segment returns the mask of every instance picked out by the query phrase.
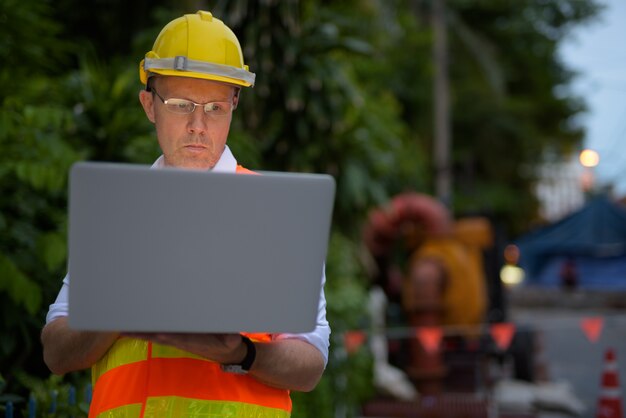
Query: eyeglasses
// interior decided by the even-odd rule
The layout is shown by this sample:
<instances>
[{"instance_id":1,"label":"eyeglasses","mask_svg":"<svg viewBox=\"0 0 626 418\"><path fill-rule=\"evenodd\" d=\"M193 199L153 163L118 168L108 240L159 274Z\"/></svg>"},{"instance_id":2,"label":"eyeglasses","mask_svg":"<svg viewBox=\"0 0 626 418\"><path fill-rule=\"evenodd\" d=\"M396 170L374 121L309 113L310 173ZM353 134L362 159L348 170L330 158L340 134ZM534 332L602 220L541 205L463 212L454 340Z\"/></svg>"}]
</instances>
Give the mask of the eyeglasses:
<instances>
[{"instance_id":1,"label":"eyeglasses","mask_svg":"<svg viewBox=\"0 0 626 418\"><path fill-rule=\"evenodd\" d=\"M185 99L173 98L165 99L159 95L157 91L153 88L150 90L155 93L158 98L163 102L167 110L173 113L180 114L190 114L194 112L197 107L202 107L204 111L205 115L218 117L227 115L232 112L234 107L232 102L227 101L211 102L203 104L198 103Z\"/></svg>"}]
</instances>

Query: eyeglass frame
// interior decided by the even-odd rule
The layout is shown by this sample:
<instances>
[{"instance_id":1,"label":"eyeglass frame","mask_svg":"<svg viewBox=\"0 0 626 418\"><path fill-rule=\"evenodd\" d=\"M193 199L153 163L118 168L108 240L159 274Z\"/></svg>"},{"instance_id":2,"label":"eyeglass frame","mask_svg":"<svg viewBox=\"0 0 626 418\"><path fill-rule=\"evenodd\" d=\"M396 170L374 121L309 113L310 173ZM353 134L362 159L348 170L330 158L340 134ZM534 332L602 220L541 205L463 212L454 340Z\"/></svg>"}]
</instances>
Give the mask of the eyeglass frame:
<instances>
[{"instance_id":1,"label":"eyeglass frame","mask_svg":"<svg viewBox=\"0 0 626 418\"><path fill-rule=\"evenodd\" d=\"M213 117L222 117L232 113L236 107L236 104L232 101L216 101L204 103L197 103L187 99L177 98L171 98L165 99L158 93L154 87L150 87L149 91L155 94L162 102L166 106L166 110L172 113L182 115L189 115L194 113L197 107L202 107L204 114ZM173 108L167 105L169 100L178 100L182 102L187 103L193 104L193 109L189 112L177 112L171 109ZM230 106L230 110L222 114L213 113L214 111L207 111L207 106L212 105L217 103L228 103Z\"/></svg>"}]
</instances>

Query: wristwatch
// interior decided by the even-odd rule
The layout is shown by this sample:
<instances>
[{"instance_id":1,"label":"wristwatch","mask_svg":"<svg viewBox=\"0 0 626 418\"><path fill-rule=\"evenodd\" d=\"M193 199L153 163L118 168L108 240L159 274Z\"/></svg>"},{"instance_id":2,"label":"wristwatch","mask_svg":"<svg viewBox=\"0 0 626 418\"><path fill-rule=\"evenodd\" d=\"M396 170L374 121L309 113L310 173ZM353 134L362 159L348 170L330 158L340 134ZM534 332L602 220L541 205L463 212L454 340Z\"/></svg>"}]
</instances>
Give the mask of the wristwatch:
<instances>
[{"instance_id":1,"label":"wristwatch","mask_svg":"<svg viewBox=\"0 0 626 418\"><path fill-rule=\"evenodd\" d=\"M242 362L237 364L222 364L221 367L222 371L230 373L241 374L247 374L255 360L256 356L256 348L253 342L247 337L242 335L242 342L246 345L247 349L246 355Z\"/></svg>"}]
</instances>

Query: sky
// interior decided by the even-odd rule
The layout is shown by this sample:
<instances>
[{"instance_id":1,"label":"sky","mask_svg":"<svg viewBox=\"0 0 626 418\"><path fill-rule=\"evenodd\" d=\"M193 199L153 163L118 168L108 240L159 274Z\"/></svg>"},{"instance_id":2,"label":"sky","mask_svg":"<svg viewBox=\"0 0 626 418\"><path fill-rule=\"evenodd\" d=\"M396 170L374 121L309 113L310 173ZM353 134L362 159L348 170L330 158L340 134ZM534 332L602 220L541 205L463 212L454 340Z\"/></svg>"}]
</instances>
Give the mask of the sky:
<instances>
[{"instance_id":1,"label":"sky","mask_svg":"<svg viewBox=\"0 0 626 418\"><path fill-rule=\"evenodd\" d=\"M572 85L574 92L584 98L589 111L580 119L581 125L587 130L584 147L596 150L600 156L600 163L595 169L596 184L603 185L613 183L618 196L626 196L626 0L601 0L606 6L598 20L575 29L562 45L561 56L566 65L580 74Z\"/></svg>"}]
</instances>

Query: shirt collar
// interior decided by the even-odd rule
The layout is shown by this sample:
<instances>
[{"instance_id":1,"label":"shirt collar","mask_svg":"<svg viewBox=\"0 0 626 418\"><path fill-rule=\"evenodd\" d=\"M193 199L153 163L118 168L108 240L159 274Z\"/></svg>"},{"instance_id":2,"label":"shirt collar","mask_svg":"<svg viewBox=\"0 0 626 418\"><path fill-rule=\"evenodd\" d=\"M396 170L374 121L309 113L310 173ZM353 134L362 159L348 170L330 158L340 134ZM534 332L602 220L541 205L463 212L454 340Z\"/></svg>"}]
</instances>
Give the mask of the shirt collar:
<instances>
[{"instance_id":1,"label":"shirt collar","mask_svg":"<svg viewBox=\"0 0 626 418\"><path fill-rule=\"evenodd\" d=\"M229 173L236 173L237 162L234 156L227 145L224 150L220 158L211 171ZM165 167L164 158L162 154L153 164L150 168L161 168Z\"/></svg>"}]
</instances>

